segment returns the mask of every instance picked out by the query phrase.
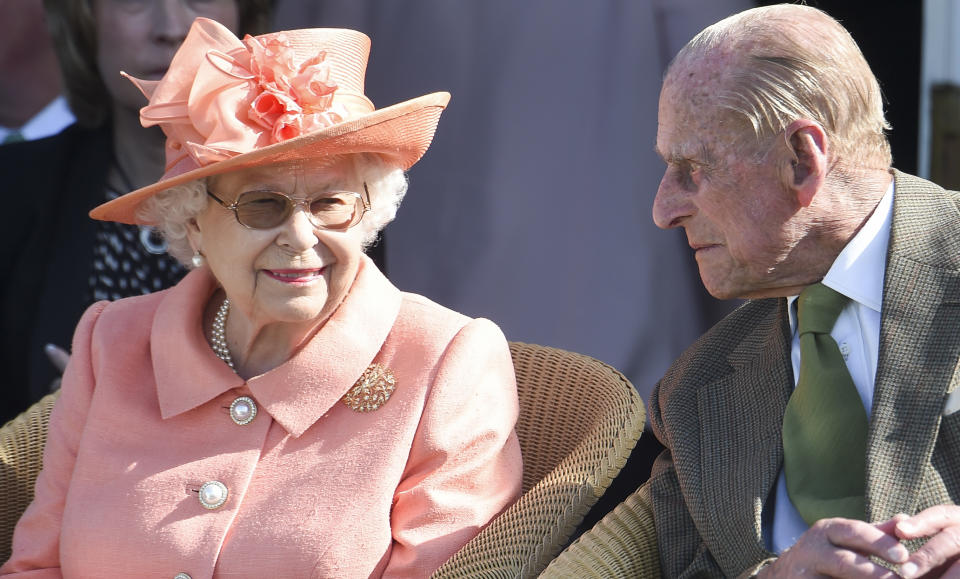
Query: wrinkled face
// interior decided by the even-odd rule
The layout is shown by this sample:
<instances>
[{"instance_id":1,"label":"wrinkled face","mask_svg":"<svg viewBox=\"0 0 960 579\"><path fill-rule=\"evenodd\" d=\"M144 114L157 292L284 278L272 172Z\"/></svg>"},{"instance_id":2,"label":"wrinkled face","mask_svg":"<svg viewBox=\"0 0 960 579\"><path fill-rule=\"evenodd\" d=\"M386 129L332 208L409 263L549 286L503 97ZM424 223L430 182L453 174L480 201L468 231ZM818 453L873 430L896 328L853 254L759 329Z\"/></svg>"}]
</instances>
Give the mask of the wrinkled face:
<instances>
[{"instance_id":1,"label":"wrinkled face","mask_svg":"<svg viewBox=\"0 0 960 579\"><path fill-rule=\"evenodd\" d=\"M695 76L680 75L684 71L673 71L664 83L659 105L657 148L667 167L658 189L653 208L654 221L661 228L683 227L690 247L694 250L701 278L708 291L716 298L775 296L794 274L792 251L798 242L795 225L791 221L798 208L779 178L773 154L758 160L733 143L734 127L716 112L715 90L710 78L702 82Z\"/></svg>"},{"instance_id":2,"label":"wrinkled face","mask_svg":"<svg viewBox=\"0 0 960 579\"><path fill-rule=\"evenodd\" d=\"M194 19L201 16L216 20L236 33L238 28L238 10L235 0L93 0L92 6L97 30L97 64L108 91L118 106L136 111L147 103L136 87L120 75L120 70L140 79L159 80L165 73L173 56L185 37Z\"/></svg>"},{"instance_id":3,"label":"wrinkled face","mask_svg":"<svg viewBox=\"0 0 960 579\"><path fill-rule=\"evenodd\" d=\"M254 324L318 322L327 318L342 301L355 278L361 261L363 228L359 225L341 232L316 228L301 205L283 223L270 229L250 229L238 223L234 213L210 199L207 207L188 228L191 244L204 255L207 263L231 301L231 314L241 312ZM209 178L208 188L229 206L243 193L251 191L277 191L292 197L312 199L330 190L362 191L363 186L353 173L351 165L342 162L325 168L302 166L278 165L237 171Z\"/></svg>"}]
</instances>

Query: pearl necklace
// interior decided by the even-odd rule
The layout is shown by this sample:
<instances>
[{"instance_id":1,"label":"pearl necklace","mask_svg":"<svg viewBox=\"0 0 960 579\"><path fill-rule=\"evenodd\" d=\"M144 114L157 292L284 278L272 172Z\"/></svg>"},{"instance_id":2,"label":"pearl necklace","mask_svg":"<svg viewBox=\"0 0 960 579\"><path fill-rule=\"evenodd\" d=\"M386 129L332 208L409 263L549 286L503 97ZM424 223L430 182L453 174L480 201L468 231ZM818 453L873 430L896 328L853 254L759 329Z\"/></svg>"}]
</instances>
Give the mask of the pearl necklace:
<instances>
[{"instance_id":1,"label":"pearl necklace","mask_svg":"<svg viewBox=\"0 0 960 579\"><path fill-rule=\"evenodd\" d=\"M216 315L212 327L212 342L211 346L216 355L232 369L236 373L236 369L226 342L225 333L225 326L230 304L228 299L225 298Z\"/></svg>"}]
</instances>

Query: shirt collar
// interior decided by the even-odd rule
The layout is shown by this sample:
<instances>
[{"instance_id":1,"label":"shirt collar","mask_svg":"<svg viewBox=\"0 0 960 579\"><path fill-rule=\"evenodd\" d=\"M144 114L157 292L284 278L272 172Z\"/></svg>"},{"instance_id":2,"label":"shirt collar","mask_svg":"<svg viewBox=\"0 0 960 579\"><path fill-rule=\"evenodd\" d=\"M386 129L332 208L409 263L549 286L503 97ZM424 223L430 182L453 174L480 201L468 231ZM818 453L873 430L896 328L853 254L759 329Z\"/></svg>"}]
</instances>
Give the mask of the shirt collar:
<instances>
[{"instance_id":1,"label":"shirt collar","mask_svg":"<svg viewBox=\"0 0 960 579\"><path fill-rule=\"evenodd\" d=\"M58 96L48 104L21 127L0 127L0 140L4 139L9 134L15 131L19 132L25 140L33 140L43 138L58 133L64 128L74 122L75 118L63 96Z\"/></svg>"},{"instance_id":2,"label":"shirt collar","mask_svg":"<svg viewBox=\"0 0 960 579\"><path fill-rule=\"evenodd\" d=\"M871 215L863 226L844 248L831 266L823 280L824 284L855 301L879 313L882 303L883 282L892 220L892 210L895 186L893 180ZM796 328L795 308L789 307L791 330ZM787 305L792 305L798 296L790 296Z\"/></svg>"},{"instance_id":3,"label":"shirt collar","mask_svg":"<svg viewBox=\"0 0 960 579\"><path fill-rule=\"evenodd\" d=\"M398 315L402 299L401 294L379 271L368 258L364 257L353 285L342 303L305 346L285 363L246 382L254 398L288 433L297 438L329 410L352 386L378 354ZM151 336L153 362L162 418L170 418L207 402L231 389L242 387L245 382L216 356L207 342L201 324L205 305L217 287L216 281L206 267L193 271L169 292L158 308Z\"/></svg>"}]
</instances>

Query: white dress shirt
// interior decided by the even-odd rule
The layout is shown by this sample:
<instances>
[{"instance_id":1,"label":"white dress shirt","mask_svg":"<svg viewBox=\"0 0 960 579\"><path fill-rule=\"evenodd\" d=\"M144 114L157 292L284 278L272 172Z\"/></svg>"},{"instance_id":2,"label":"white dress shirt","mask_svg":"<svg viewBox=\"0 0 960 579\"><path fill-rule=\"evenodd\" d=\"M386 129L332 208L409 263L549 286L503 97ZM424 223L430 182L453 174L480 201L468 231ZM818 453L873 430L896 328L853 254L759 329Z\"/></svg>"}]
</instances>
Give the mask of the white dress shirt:
<instances>
[{"instance_id":1,"label":"white dress shirt","mask_svg":"<svg viewBox=\"0 0 960 579\"><path fill-rule=\"evenodd\" d=\"M869 419L871 411L877 365L884 272L892 218L894 186L892 182L869 219L838 256L823 280L823 284L852 299L841 312L831 334L838 344ZM784 472L781 468L777 484L772 531L772 549L779 554L791 546L809 528L790 500L787 492ZM796 302L797 296L788 297L790 327L792 335L791 356L795 387L800 365L800 346L797 331Z\"/></svg>"},{"instance_id":2,"label":"white dress shirt","mask_svg":"<svg viewBox=\"0 0 960 579\"><path fill-rule=\"evenodd\" d=\"M20 128L0 127L0 143L7 137L7 135L15 131L19 131L25 140L35 140L56 134L76 120L70 109L64 97L58 96Z\"/></svg>"}]
</instances>

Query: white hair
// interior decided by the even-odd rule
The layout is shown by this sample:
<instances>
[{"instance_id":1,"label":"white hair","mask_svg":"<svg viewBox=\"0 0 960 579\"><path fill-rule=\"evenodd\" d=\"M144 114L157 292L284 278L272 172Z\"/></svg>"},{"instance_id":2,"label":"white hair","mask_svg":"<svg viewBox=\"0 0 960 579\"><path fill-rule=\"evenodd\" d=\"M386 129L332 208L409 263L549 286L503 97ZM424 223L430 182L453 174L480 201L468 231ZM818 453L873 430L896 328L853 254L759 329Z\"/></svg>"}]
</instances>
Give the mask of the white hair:
<instances>
[{"instance_id":1,"label":"white hair","mask_svg":"<svg viewBox=\"0 0 960 579\"><path fill-rule=\"evenodd\" d=\"M188 268L192 267L191 258L194 252L187 237L187 224L207 208L206 179L192 181L166 189L156 194L144 202L137 211L137 217L143 221L154 225L167 242L167 252Z\"/></svg>"},{"instance_id":2,"label":"white hair","mask_svg":"<svg viewBox=\"0 0 960 579\"><path fill-rule=\"evenodd\" d=\"M878 82L854 40L841 24L821 10L801 5L775 5L746 10L709 27L692 39L675 57L671 69L679 63L697 62L713 51L729 51L737 56L736 64L725 72L726 85L718 96L719 105L746 120L758 145L775 136L795 119L804 118L815 120L823 126L836 150L841 164L847 167L862 165L887 169L891 163L891 154L886 132L890 127L884 116L882 93Z\"/></svg>"},{"instance_id":3,"label":"white hair","mask_svg":"<svg viewBox=\"0 0 960 579\"><path fill-rule=\"evenodd\" d=\"M144 222L154 225L167 241L167 252L187 267L192 267L191 258L194 252L187 237L187 224L201 214L213 200L207 198L207 179L200 179L166 189L146 200L137 211L138 218ZM394 219L398 208L408 188L408 182L402 169L389 165L378 155L365 153L345 156L338 159L350 163L357 179L366 184L370 199L370 208L357 226L363 230L362 243L364 250L375 241L379 232Z\"/></svg>"}]
</instances>

